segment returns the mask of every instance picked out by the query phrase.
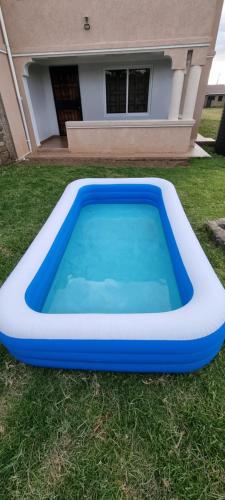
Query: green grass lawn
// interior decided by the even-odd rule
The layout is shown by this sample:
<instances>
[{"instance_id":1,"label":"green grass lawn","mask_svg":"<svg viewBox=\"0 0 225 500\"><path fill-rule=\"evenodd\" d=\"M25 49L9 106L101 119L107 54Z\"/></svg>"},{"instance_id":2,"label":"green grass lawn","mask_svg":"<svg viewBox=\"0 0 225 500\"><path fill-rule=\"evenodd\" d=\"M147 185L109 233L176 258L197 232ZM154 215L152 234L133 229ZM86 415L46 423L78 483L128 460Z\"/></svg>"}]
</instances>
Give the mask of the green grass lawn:
<instances>
[{"instance_id":1,"label":"green grass lawn","mask_svg":"<svg viewBox=\"0 0 225 500\"><path fill-rule=\"evenodd\" d=\"M42 499L91 499L95 500L134 499L172 500L189 499L225 499L225 349L221 352L211 364L197 373L184 375L123 374L63 371L29 367L17 362L1 346L0 351L0 499ZM221 280L225 285L225 252L214 245L204 227L205 220L225 216L225 158L215 156L211 159L192 160L188 167L162 168L75 166L13 166L0 169L0 251L1 259L0 276L1 282L5 279L45 221L68 182L81 177L160 176L174 183L190 220L208 257Z\"/></svg>"},{"instance_id":2,"label":"green grass lawn","mask_svg":"<svg viewBox=\"0 0 225 500\"><path fill-rule=\"evenodd\" d=\"M203 135L205 137L210 137L216 139L220 122L222 114L222 108L204 108L202 114L199 130L199 133Z\"/></svg>"}]
</instances>

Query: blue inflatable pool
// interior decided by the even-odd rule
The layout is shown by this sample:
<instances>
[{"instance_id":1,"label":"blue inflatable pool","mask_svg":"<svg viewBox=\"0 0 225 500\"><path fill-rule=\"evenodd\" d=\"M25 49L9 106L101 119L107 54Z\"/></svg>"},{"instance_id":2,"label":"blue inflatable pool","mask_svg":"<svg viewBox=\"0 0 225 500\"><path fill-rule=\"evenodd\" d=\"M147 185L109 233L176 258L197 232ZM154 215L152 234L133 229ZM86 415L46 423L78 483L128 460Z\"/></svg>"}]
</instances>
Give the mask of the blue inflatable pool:
<instances>
[{"instance_id":1,"label":"blue inflatable pool","mask_svg":"<svg viewBox=\"0 0 225 500\"><path fill-rule=\"evenodd\" d=\"M209 363L223 345L225 331L225 292L204 253L187 219L173 185L162 179L149 178L145 179L82 179L69 184L47 221L25 254L0 290L0 340L16 359L32 365L74 369L150 372L186 372L195 370Z\"/></svg>"}]
</instances>

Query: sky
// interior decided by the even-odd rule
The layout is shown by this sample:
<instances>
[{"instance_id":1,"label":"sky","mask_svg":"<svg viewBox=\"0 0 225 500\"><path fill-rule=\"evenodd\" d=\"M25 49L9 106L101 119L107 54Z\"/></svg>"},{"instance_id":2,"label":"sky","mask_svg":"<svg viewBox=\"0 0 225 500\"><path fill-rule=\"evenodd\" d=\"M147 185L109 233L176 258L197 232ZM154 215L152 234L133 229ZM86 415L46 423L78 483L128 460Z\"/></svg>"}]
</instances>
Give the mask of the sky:
<instances>
[{"instance_id":1,"label":"sky","mask_svg":"<svg viewBox=\"0 0 225 500\"><path fill-rule=\"evenodd\" d=\"M219 29L216 46L216 56L215 56L213 61L209 79L209 83L212 84L225 84L225 5L224 3L220 24Z\"/></svg>"}]
</instances>

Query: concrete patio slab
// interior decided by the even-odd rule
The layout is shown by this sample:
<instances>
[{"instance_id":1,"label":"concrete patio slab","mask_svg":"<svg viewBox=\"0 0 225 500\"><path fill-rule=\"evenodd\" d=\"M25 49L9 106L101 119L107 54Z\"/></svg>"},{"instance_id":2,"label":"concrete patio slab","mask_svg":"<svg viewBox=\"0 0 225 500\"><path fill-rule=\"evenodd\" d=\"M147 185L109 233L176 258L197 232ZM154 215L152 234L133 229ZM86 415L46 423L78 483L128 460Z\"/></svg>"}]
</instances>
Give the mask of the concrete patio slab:
<instances>
[{"instance_id":1,"label":"concrete patio slab","mask_svg":"<svg viewBox=\"0 0 225 500\"><path fill-rule=\"evenodd\" d=\"M199 144L195 143L194 147L190 149L189 156L191 158L209 158L212 156L204 150Z\"/></svg>"}]
</instances>

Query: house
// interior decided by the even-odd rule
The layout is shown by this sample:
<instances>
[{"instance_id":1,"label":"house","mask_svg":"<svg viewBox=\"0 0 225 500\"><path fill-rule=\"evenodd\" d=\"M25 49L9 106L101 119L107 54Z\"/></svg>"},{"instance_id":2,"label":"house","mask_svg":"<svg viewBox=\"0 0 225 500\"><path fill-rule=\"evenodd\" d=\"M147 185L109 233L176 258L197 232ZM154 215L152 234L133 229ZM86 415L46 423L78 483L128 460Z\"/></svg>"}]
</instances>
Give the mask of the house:
<instances>
[{"instance_id":1,"label":"house","mask_svg":"<svg viewBox=\"0 0 225 500\"><path fill-rule=\"evenodd\" d=\"M215 85L208 85L206 89L204 107L223 107L225 103L225 85L219 84Z\"/></svg>"},{"instance_id":2,"label":"house","mask_svg":"<svg viewBox=\"0 0 225 500\"><path fill-rule=\"evenodd\" d=\"M2 105L0 101L0 116L7 116L8 128L0 124L3 151L8 140L17 158L22 158L31 153L53 150L78 157L187 158L195 140L198 123L204 102L205 90L213 56L223 0L109 0L46 0L42 3L35 0L2 0L0 15L0 90Z\"/></svg>"}]
</instances>

